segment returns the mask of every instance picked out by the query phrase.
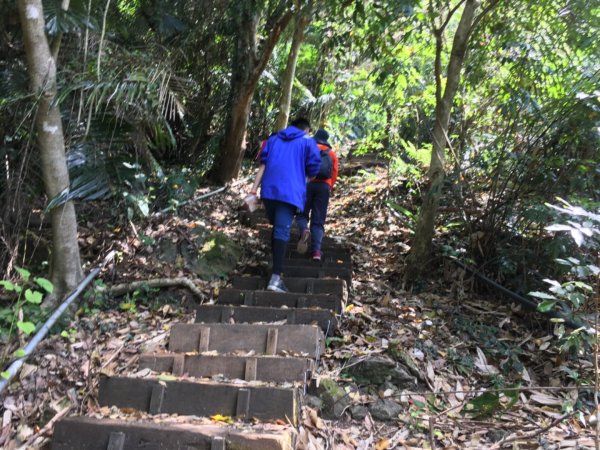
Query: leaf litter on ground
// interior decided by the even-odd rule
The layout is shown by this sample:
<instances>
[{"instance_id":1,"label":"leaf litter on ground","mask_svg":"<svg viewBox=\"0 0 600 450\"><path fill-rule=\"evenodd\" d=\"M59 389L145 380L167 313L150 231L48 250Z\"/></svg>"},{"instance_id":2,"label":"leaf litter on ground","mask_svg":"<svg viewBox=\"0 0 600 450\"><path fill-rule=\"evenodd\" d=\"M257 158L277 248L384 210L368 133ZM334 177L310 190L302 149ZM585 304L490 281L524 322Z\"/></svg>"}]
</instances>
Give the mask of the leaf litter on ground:
<instances>
[{"instance_id":1,"label":"leaf litter on ground","mask_svg":"<svg viewBox=\"0 0 600 450\"><path fill-rule=\"evenodd\" d=\"M591 448L594 444L594 410L589 389L581 389L569 374L584 370L583 379L591 379L593 366L587 359L564 359L553 336L518 308L494 297L482 297L471 291L468 278L453 266L442 264L435 280L415 295L402 289L402 267L410 239L410 226L386 207L388 187L385 169L372 167L368 190L364 188L366 175L342 177L331 200L326 231L352 249L353 280L349 302L335 335L330 338L316 378L330 378L343 387L348 405L337 419L324 419L318 410L305 406L298 432L298 449L370 449ZM218 419L161 415L156 418L139 412L97 406L97 386L100 373L127 375L137 373L137 357L145 351L164 351L171 323L193 321L193 315L185 310L200 301L186 290L169 290L174 303L152 308L137 304L130 310L120 310L118 302L88 316L81 314L70 320L68 339L57 334L45 339L2 400L0 445L7 449L43 447L50 440L53 423L68 414L84 414L97 417L203 423L228 422ZM112 217L96 217L82 229L82 255L99 255L109 247L119 249L123 256L119 264L108 269L101 277L110 283L180 276L193 278L203 293L202 302L214 302L227 280L198 280L182 262L169 265L157 259L158 245L143 243L139 233L156 244L161 238L177 242L190 241L190 231L200 227L226 234L244 249L234 273L240 274L249 268L263 270L271 252L256 231L241 225L236 216L246 186L242 184L219 195L183 206L176 216L155 215L136 225L110 226ZM355 380L348 372L354 363L383 357L411 373L417 384L411 388L401 388L388 381L378 384ZM397 406L385 420L373 416L385 400ZM234 421L234 427L257 426Z\"/></svg>"}]
</instances>

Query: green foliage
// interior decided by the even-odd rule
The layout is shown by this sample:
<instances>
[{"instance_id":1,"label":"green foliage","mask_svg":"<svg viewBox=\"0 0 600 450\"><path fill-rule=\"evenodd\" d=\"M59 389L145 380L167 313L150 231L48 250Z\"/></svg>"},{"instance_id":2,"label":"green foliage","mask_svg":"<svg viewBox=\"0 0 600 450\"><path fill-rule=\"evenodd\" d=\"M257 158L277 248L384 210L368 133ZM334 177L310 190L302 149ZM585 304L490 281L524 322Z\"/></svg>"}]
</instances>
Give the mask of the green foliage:
<instances>
[{"instance_id":1,"label":"green foliage","mask_svg":"<svg viewBox=\"0 0 600 450\"><path fill-rule=\"evenodd\" d=\"M496 327L480 323L474 323L458 316L454 318L457 330L466 335L465 341L472 341L478 343L481 347L486 349L486 354L495 359L502 361L500 366L501 372L497 381L499 385L504 385L503 377L509 377L513 379L520 380L522 371L524 366L520 359L523 351L513 343L496 338L499 334ZM449 362L453 363L459 372L464 372L472 367L469 359L465 360L454 353L449 354Z\"/></svg>"},{"instance_id":2,"label":"green foliage","mask_svg":"<svg viewBox=\"0 0 600 450\"><path fill-rule=\"evenodd\" d=\"M543 279L550 286L547 291L533 291L528 294L539 299L538 310L542 312L546 312L555 310L578 319L583 318L591 300L595 294L594 286L598 281L600 273L600 268L592 262L597 256L597 252L600 247L600 215L589 211L581 207L572 205L565 200L559 199L563 205L546 205L554 210L559 212L562 219L561 223L557 223L547 226L546 230L553 232L567 232L577 246L574 255L562 258L557 258L556 262L567 270L563 275L563 282L552 279ZM566 353L582 354L593 341L593 337L584 329L577 329L567 334L562 321L558 321L554 332L561 341L561 349Z\"/></svg>"},{"instance_id":3,"label":"green foliage","mask_svg":"<svg viewBox=\"0 0 600 450\"><path fill-rule=\"evenodd\" d=\"M0 306L0 338L7 342L14 338L14 333L17 329L19 334L30 335L36 330L37 324L42 320L44 313L41 308L41 304L45 293L53 293L53 284L48 280L41 277L31 277L31 272L24 268L15 267L15 271L19 276L19 280L0 280L0 287L8 293L12 294L12 301L7 305ZM7 345L4 353L0 356L0 360L4 361L8 356L7 352L10 345ZM18 350L14 356L18 357L22 356L22 350Z\"/></svg>"}]
</instances>

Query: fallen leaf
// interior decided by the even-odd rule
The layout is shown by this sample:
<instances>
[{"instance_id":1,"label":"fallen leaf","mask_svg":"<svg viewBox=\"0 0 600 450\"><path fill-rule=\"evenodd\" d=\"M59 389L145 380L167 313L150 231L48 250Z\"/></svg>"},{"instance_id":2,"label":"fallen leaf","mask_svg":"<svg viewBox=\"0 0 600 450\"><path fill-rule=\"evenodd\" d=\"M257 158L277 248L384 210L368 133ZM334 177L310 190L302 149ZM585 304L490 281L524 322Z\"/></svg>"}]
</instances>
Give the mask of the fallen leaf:
<instances>
[{"instance_id":1,"label":"fallen leaf","mask_svg":"<svg viewBox=\"0 0 600 450\"><path fill-rule=\"evenodd\" d=\"M377 442L375 446L375 450L385 450L390 448L390 444L388 439L386 438L382 438Z\"/></svg>"}]
</instances>

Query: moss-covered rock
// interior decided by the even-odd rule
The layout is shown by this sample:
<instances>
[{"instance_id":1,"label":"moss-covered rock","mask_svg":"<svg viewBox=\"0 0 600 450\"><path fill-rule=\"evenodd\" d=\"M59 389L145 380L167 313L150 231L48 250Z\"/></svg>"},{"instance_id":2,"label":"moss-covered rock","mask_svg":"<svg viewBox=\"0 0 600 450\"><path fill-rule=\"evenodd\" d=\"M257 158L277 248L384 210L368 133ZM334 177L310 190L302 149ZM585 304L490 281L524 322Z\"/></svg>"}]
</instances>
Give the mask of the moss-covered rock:
<instances>
[{"instance_id":1,"label":"moss-covered rock","mask_svg":"<svg viewBox=\"0 0 600 450\"><path fill-rule=\"evenodd\" d=\"M241 247L222 232L210 232L206 229L198 228L193 231L191 240L172 241L168 239L162 240L159 244L159 260L179 268L186 268L192 271L200 278L208 280L216 278L223 278L234 269L241 255Z\"/></svg>"},{"instance_id":2,"label":"moss-covered rock","mask_svg":"<svg viewBox=\"0 0 600 450\"><path fill-rule=\"evenodd\" d=\"M196 254L186 254L190 247L188 247L182 252L184 257L188 262L191 269L201 278L206 279L223 278L234 269L241 255L241 248L237 244L224 234L219 232L208 234L203 240L196 239L197 249Z\"/></svg>"},{"instance_id":3,"label":"moss-covered rock","mask_svg":"<svg viewBox=\"0 0 600 450\"><path fill-rule=\"evenodd\" d=\"M380 385L386 382L390 382L400 388L405 388L414 387L416 384L416 378L410 374L402 367L393 360L382 357L373 357L362 360L351 361L347 373L350 376L358 383L363 384Z\"/></svg>"},{"instance_id":4,"label":"moss-covered rock","mask_svg":"<svg viewBox=\"0 0 600 450\"><path fill-rule=\"evenodd\" d=\"M337 384L334 380L327 378L321 378L317 392L319 397L323 401L321 411L323 418L328 419L335 419L340 418L346 408L350 405L351 401L344 389Z\"/></svg>"}]
</instances>

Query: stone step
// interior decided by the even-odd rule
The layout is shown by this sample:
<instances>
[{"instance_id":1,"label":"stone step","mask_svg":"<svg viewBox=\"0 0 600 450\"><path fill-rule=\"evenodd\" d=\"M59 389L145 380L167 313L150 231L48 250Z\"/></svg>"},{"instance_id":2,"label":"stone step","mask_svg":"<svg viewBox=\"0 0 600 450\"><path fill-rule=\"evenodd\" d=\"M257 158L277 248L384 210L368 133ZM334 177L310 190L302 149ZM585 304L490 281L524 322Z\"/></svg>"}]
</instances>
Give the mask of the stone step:
<instances>
[{"instance_id":1,"label":"stone step","mask_svg":"<svg viewBox=\"0 0 600 450\"><path fill-rule=\"evenodd\" d=\"M280 293L268 291L259 291L227 288L220 291L216 304L238 305L268 307L281 307L285 306L289 308L319 308L331 310L337 314L341 314L345 306L340 296L327 294L315 294L295 293L291 292L285 293Z\"/></svg>"},{"instance_id":2,"label":"stone step","mask_svg":"<svg viewBox=\"0 0 600 450\"><path fill-rule=\"evenodd\" d=\"M293 448L297 432L291 427L269 425L268 430L256 424L252 430L222 425L200 425L192 423L180 423L164 420L158 423L146 421L127 422L123 420L101 419L86 417L69 417L58 422L55 426L51 448L53 450L140 450L173 449L216 450L238 449L243 450L288 450Z\"/></svg>"},{"instance_id":3,"label":"stone step","mask_svg":"<svg viewBox=\"0 0 600 450\"><path fill-rule=\"evenodd\" d=\"M169 341L169 352L202 352L215 351L221 354L246 354L250 352L259 355L275 355L282 354L319 359L324 350L325 338L320 328L314 325L272 325L250 324L174 324L171 329Z\"/></svg>"},{"instance_id":4,"label":"stone step","mask_svg":"<svg viewBox=\"0 0 600 450\"><path fill-rule=\"evenodd\" d=\"M207 305L201 305L196 310L195 323L270 323L283 321L287 324L314 324L319 326L326 335L332 333L337 327L337 321L335 317L329 309L289 308L281 308L249 306Z\"/></svg>"},{"instance_id":5,"label":"stone step","mask_svg":"<svg viewBox=\"0 0 600 450\"><path fill-rule=\"evenodd\" d=\"M297 421L299 406L298 402L299 390L294 387L288 388L265 386L256 386L201 382L188 380L162 380L158 378L142 378L110 377L102 376L99 381L99 406L133 409L154 415L161 414L174 414L190 416L209 416L217 414L248 420L253 418L264 420L288 419L295 425Z\"/></svg>"},{"instance_id":6,"label":"stone step","mask_svg":"<svg viewBox=\"0 0 600 450\"><path fill-rule=\"evenodd\" d=\"M328 294L340 296L345 303L348 296L347 284L345 280L339 279L327 279L286 277L284 277L284 283L290 292L310 294ZM237 289L250 290L262 290L266 289L268 282L268 277L234 277L232 280L232 287Z\"/></svg>"},{"instance_id":7,"label":"stone step","mask_svg":"<svg viewBox=\"0 0 600 450\"><path fill-rule=\"evenodd\" d=\"M228 379L242 379L248 381L253 381L257 380L276 383L293 382L304 383L309 380L314 369L314 360L307 358L268 356L236 356L214 355L193 355L177 353L164 353L160 354L142 354L139 359L139 369L147 368L157 372L170 373L176 376L187 376L199 378L209 378L219 374Z\"/></svg>"}]
</instances>

